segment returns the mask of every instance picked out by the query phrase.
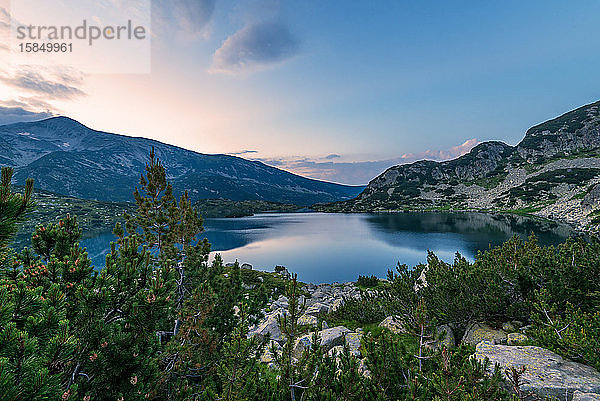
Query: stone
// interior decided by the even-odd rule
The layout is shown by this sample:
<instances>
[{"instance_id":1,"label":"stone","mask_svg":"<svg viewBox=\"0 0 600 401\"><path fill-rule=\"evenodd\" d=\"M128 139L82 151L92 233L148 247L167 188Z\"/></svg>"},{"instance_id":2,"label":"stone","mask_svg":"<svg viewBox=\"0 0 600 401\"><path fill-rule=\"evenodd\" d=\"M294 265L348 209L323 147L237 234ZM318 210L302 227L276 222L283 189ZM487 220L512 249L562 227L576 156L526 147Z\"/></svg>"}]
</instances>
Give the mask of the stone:
<instances>
[{"instance_id":1,"label":"stone","mask_svg":"<svg viewBox=\"0 0 600 401\"><path fill-rule=\"evenodd\" d=\"M243 263L241 266L242 269L246 269L251 270L253 269L253 266L252 265L247 263Z\"/></svg>"},{"instance_id":2,"label":"stone","mask_svg":"<svg viewBox=\"0 0 600 401\"><path fill-rule=\"evenodd\" d=\"M330 311L333 312L337 311L344 303L343 299L337 298L332 302L331 308L330 306Z\"/></svg>"},{"instance_id":3,"label":"stone","mask_svg":"<svg viewBox=\"0 0 600 401\"><path fill-rule=\"evenodd\" d=\"M528 339L528 338L525 334L519 333L509 333L507 337L507 344L510 345L519 345L525 343Z\"/></svg>"},{"instance_id":4,"label":"stone","mask_svg":"<svg viewBox=\"0 0 600 401\"><path fill-rule=\"evenodd\" d=\"M371 373L370 372L367 368L366 363L366 358L364 358L359 361L358 372L364 377L369 378L371 377Z\"/></svg>"},{"instance_id":5,"label":"stone","mask_svg":"<svg viewBox=\"0 0 600 401\"><path fill-rule=\"evenodd\" d=\"M507 344L507 333L501 330L497 330L490 327L484 324L478 323L471 323L467 328L463 337L462 342L463 344L467 344L475 346L480 342L485 340L487 341L491 341L495 344Z\"/></svg>"},{"instance_id":6,"label":"stone","mask_svg":"<svg viewBox=\"0 0 600 401\"><path fill-rule=\"evenodd\" d=\"M423 288L427 288L428 284L426 280L426 274L428 270L428 266L426 266L423 270L419 276L417 281L414 286L414 291L417 292Z\"/></svg>"},{"instance_id":7,"label":"stone","mask_svg":"<svg viewBox=\"0 0 600 401\"><path fill-rule=\"evenodd\" d=\"M225 267L229 267L230 268L235 266L235 263L228 262L230 263L226 263L225 266Z\"/></svg>"},{"instance_id":8,"label":"stone","mask_svg":"<svg viewBox=\"0 0 600 401\"><path fill-rule=\"evenodd\" d=\"M600 393L584 393L580 391L576 390L573 395L573 401L600 401Z\"/></svg>"},{"instance_id":9,"label":"stone","mask_svg":"<svg viewBox=\"0 0 600 401\"><path fill-rule=\"evenodd\" d=\"M329 311L329 307L326 305L322 303L318 302L313 304L306 309L305 314L310 315L318 315L323 313L327 313Z\"/></svg>"},{"instance_id":10,"label":"stone","mask_svg":"<svg viewBox=\"0 0 600 401\"><path fill-rule=\"evenodd\" d=\"M455 337L454 333L452 329L449 325L442 325L437 327L436 328L436 336L435 334L436 341L430 344L426 345L426 348L436 351L444 348L451 349L455 347L456 343Z\"/></svg>"},{"instance_id":11,"label":"stone","mask_svg":"<svg viewBox=\"0 0 600 401\"><path fill-rule=\"evenodd\" d=\"M265 320L260 323L256 328L248 333L248 337L256 337L260 341L264 341L268 335L271 340L278 341L282 341L282 334L278 322L278 317L281 313L276 312L267 316Z\"/></svg>"},{"instance_id":12,"label":"stone","mask_svg":"<svg viewBox=\"0 0 600 401\"><path fill-rule=\"evenodd\" d=\"M316 316L314 316L306 314L302 315L298 318L297 323L299 325L305 325L313 327L316 327L318 323L318 320Z\"/></svg>"},{"instance_id":13,"label":"stone","mask_svg":"<svg viewBox=\"0 0 600 401\"><path fill-rule=\"evenodd\" d=\"M321 344L324 348L328 350L338 345L343 345L345 340L344 341L345 334L350 332L349 329L343 326L337 326L332 328L324 329L318 333L321 340Z\"/></svg>"},{"instance_id":14,"label":"stone","mask_svg":"<svg viewBox=\"0 0 600 401\"><path fill-rule=\"evenodd\" d=\"M293 353L295 357L299 358L305 350L306 350L310 349L312 345L313 333L309 333L309 334L304 335L296 339L294 346Z\"/></svg>"},{"instance_id":15,"label":"stone","mask_svg":"<svg viewBox=\"0 0 600 401\"><path fill-rule=\"evenodd\" d=\"M363 335L362 333L356 332L350 332L345 335L345 340L346 346L348 346L350 353L355 356L360 356L361 354L360 350L361 346L361 342Z\"/></svg>"},{"instance_id":16,"label":"stone","mask_svg":"<svg viewBox=\"0 0 600 401\"><path fill-rule=\"evenodd\" d=\"M380 323L379 326L385 328L389 330L393 333L398 334L406 333L406 331L401 322L394 317L393 316L389 316Z\"/></svg>"},{"instance_id":17,"label":"stone","mask_svg":"<svg viewBox=\"0 0 600 401\"><path fill-rule=\"evenodd\" d=\"M509 333L518 331L518 329L522 327L523 323L519 321L515 320L514 321L506 322L502 325L502 330L503 330Z\"/></svg>"},{"instance_id":18,"label":"stone","mask_svg":"<svg viewBox=\"0 0 600 401\"><path fill-rule=\"evenodd\" d=\"M502 371L513 367L518 370L525 365L526 369L521 378L523 392L533 392L539 396L566 401L571 400L575 391L583 393L600 393L600 373L591 367L565 359L550 351L539 347L529 346L518 346L496 345L489 341L482 341L476 347L476 352L474 356L477 360L482 361L488 358L490 362L490 372L497 363Z\"/></svg>"},{"instance_id":19,"label":"stone","mask_svg":"<svg viewBox=\"0 0 600 401\"><path fill-rule=\"evenodd\" d=\"M258 279L258 281L262 283L263 281L264 283L264 278L261 276L259 276Z\"/></svg>"}]
</instances>

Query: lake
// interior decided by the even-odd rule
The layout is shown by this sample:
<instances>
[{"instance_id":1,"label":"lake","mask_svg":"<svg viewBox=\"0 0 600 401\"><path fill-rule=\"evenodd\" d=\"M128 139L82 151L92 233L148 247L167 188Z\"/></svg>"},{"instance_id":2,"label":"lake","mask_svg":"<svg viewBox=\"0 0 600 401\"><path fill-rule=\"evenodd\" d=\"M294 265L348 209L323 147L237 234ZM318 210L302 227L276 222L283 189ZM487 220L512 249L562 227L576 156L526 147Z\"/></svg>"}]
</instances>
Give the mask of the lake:
<instances>
[{"instance_id":1,"label":"lake","mask_svg":"<svg viewBox=\"0 0 600 401\"><path fill-rule=\"evenodd\" d=\"M300 280L313 283L354 281L359 274L386 277L387 271L394 268L398 262L413 266L426 261L428 250L433 251L441 260L452 261L457 251L472 261L477 252L502 243L514 235L525 237L534 232L541 244L548 245L558 244L574 233L570 227L559 223L503 214L495 215L476 213L412 212L406 213L348 214L305 213L270 213L241 218L205 219L205 235L211 243L214 251L220 253L225 262L250 263L256 269L272 271L276 265L286 266L290 272L296 272ZM96 266L103 266L109 242L115 238L108 233L82 241Z\"/></svg>"}]
</instances>

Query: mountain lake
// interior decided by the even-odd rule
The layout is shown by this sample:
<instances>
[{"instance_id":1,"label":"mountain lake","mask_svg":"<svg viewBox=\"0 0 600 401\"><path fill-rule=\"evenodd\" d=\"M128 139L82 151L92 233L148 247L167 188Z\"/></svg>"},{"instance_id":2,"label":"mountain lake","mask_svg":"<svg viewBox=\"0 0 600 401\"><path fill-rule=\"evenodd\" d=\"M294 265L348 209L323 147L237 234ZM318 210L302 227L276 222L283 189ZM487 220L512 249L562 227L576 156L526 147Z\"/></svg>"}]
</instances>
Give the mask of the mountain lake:
<instances>
[{"instance_id":1,"label":"mountain lake","mask_svg":"<svg viewBox=\"0 0 600 401\"><path fill-rule=\"evenodd\" d=\"M575 233L570 226L550 221L505 214L496 215L465 212L411 212L406 213L349 214L325 213L272 213L258 214L250 217L205 219L205 234L211 244L213 251L211 258L218 252L225 263L237 261L251 264L254 269L273 271L276 265L286 266L290 272L297 273L300 280L314 283L355 281L359 275L374 275L385 278L389 269L394 269L399 262L412 267L427 260L427 252L432 251L442 260L452 262L457 251L472 262L477 252L499 245L514 235L525 238L533 232L541 245L556 245ZM106 233L82 241L96 267L102 266L111 241L115 240L112 233Z\"/></svg>"}]
</instances>

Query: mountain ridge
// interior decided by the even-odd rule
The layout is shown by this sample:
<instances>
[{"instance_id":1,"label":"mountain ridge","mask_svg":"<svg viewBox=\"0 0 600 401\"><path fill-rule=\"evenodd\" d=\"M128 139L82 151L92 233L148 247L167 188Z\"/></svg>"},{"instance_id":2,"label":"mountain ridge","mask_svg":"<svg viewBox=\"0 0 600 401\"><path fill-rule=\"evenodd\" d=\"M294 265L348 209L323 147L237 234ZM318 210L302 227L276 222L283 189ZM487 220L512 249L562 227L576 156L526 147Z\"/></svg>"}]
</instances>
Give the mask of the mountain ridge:
<instances>
[{"instance_id":1,"label":"mountain ridge","mask_svg":"<svg viewBox=\"0 0 600 401\"><path fill-rule=\"evenodd\" d=\"M150 139L94 130L68 117L60 116L33 122L16 123L0 126L0 164L15 168L14 178L18 183L29 177L34 178L41 189L79 198L112 201L128 201L143 171L151 146L164 165L177 193L189 190L192 200L211 198L224 198L236 200L263 200L303 205L351 198L357 195L364 187L342 185L303 177L262 163L224 154L205 154Z\"/></svg>"},{"instance_id":2,"label":"mountain ridge","mask_svg":"<svg viewBox=\"0 0 600 401\"><path fill-rule=\"evenodd\" d=\"M557 117L534 126L527 130L523 139L515 147L499 141L487 141L476 146L469 153L452 160L440 162L424 160L409 164L393 166L369 182L365 190L353 199L314 207L318 210L352 212L436 209L457 210L487 210L531 213L544 217L565 220L582 229L589 229L600 223L600 201L595 194L600 193L600 101L572 110Z\"/></svg>"}]
</instances>

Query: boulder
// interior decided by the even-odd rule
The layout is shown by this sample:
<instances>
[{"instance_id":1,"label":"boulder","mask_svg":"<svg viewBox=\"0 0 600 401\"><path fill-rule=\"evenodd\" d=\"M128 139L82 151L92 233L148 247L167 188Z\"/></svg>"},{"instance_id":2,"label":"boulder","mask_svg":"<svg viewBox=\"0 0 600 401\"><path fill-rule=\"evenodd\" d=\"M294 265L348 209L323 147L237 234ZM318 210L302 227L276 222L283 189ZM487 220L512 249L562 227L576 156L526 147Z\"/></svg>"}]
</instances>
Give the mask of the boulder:
<instances>
[{"instance_id":1,"label":"boulder","mask_svg":"<svg viewBox=\"0 0 600 401\"><path fill-rule=\"evenodd\" d=\"M490 327L484 324L478 323L471 323L467 328L463 337L462 342L463 344L467 344L475 346L482 341L491 341L495 344L507 344L507 333L502 330L497 330Z\"/></svg>"},{"instance_id":2,"label":"boulder","mask_svg":"<svg viewBox=\"0 0 600 401\"><path fill-rule=\"evenodd\" d=\"M528 339L528 338L525 334L519 333L509 333L507 337L507 344L510 345L519 345L525 343Z\"/></svg>"},{"instance_id":3,"label":"boulder","mask_svg":"<svg viewBox=\"0 0 600 401\"><path fill-rule=\"evenodd\" d=\"M243 263L241 266L242 269L246 269L251 270L253 269L252 265L247 263Z\"/></svg>"},{"instance_id":4,"label":"boulder","mask_svg":"<svg viewBox=\"0 0 600 401\"><path fill-rule=\"evenodd\" d=\"M371 373L370 372L367 368L366 363L366 358L364 358L359 361L358 372L364 377L369 378L371 377Z\"/></svg>"},{"instance_id":5,"label":"boulder","mask_svg":"<svg viewBox=\"0 0 600 401\"><path fill-rule=\"evenodd\" d=\"M505 322L502 326L502 330L509 333L514 332L515 332L524 325L523 324L523 323L519 321L513 320L515 321Z\"/></svg>"},{"instance_id":6,"label":"boulder","mask_svg":"<svg viewBox=\"0 0 600 401\"><path fill-rule=\"evenodd\" d=\"M573 401L600 401L600 394L596 393L584 393L577 390L576 390L573 395Z\"/></svg>"},{"instance_id":7,"label":"boulder","mask_svg":"<svg viewBox=\"0 0 600 401\"><path fill-rule=\"evenodd\" d=\"M316 316L314 316L306 314L302 315L298 318L297 323L299 325L305 325L313 327L316 327L318 323L318 320Z\"/></svg>"},{"instance_id":8,"label":"boulder","mask_svg":"<svg viewBox=\"0 0 600 401\"><path fill-rule=\"evenodd\" d=\"M360 350L361 346L361 339L362 341L363 334L358 332L350 332L345 334L345 342L348 347L351 354L355 356L360 356L361 354Z\"/></svg>"},{"instance_id":9,"label":"boulder","mask_svg":"<svg viewBox=\"0 0 600 401\"><path fill-rule=\"evenodd\" d=\"M264 341L268 335L271 340L278 341L282 341L282 334L278 322L278 317L281 313L272 313L265 318L259 325L248 333L248 337L256 337L260 341Z\"/></svg>"},{"instance_id":10,"label":"boulder","mask_svg":"<svg viewBox=\"0 0 600 401\"><path fill-rule=\"evenodd\" d=\"M334 312L338 310L344 303L343 299L337 298L332 302L330 309L331 312Z\"/></svg>"},{"instance_id":11,"label":"boulder","mask_svg":"<svg viewBox=\"0 0 600 401\"><path fill-rule=\"evenodd\" d=\"M337 326L332 328L324 329L318 333L321 340L321 344L325 349L329 350L335 346L344 344L344 340L345 334L350 332L350 330L343 326Z\"/></svg>"},{"instance_id":12,"label":"boulder","mask_svg":"<svg viewBox=\"0 0 600 401\"><path fill-rule=\"evenodd\" d=\"M329 307L322 303L318 302L313 304L306 309L305 314L310 315L318 315L322 313L326 313L329 311Z\"/></svg>"},{"instance_id":13,"label":"boulder","mask_svg":"<svg viewBox=\"0 0 600 401\"><path fill-rule=\"evenodd\" d=\"M571 401L576 390L582 393L600 393L600 373L591 367L565 359L550 351L539 347L529 346L516 346L496 345L489 341L483 341L476 345L476 352L473 357L482 362L486 358L490 360L490 372L497 363L502 371L512 368L519 369L524 366L526 370L521 377L521 391L526 392L533 392L539 396L566 401Z\"/></svg>"},{"instance_id":14,"label":"boulder","mask_svg":"<svg viewBox=\"0 0 600 401\"><path fill-rule=\"evenodd\" d=\"M403 325L399 320L392 316L389 316L380 323L379 326L387 329L396 334L399 334L406 333L406 331Z\"/></svg>"},{"instance_id":15,"label":"boulder","mask_svg":"<svg viewBox=\"0 0 600 401\"><path fill-rule=\"evenodd\" d=\"M350 332L350 330L342 326L337 326L335 327L322 330L317 333L320 339L320 344L324 349L325 352L327 352L336 346L344 345L344 337L346 333ZM311 348L313 336L314 333L309 333L296 339L294 346L294 355L298 356L305 350Z\"/></svg>"},{"instance_id":16,"label":"boulder","mask_svg":"<svg viewBox=\"0 0 600 401\"><path fill-rule=\"evenodd\" d=\"M436 328L436 336L435 334L436 341L430 344L426 345L426 347L435 351L440 350L444 348L449 349L454 348L456 344L455 336L452 328L448 325L442 325L437 327Z\"/></svg>"}]
</instances>

